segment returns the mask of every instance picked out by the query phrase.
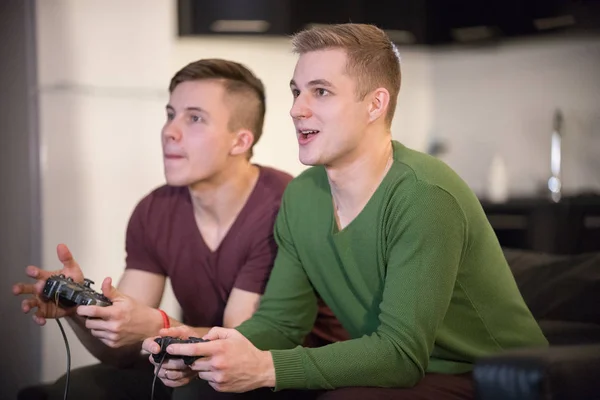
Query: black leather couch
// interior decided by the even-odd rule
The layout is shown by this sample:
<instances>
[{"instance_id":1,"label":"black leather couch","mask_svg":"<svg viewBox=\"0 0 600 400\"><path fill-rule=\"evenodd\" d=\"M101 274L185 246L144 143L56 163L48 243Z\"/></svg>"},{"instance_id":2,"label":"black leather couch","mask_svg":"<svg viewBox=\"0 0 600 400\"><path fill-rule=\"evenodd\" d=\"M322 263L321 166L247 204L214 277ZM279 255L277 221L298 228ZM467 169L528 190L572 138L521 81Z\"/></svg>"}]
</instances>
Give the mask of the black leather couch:
<instances>
[{"instance_id":1,"label":"black leather couch","mask_svg":"<svg viewBox=\"0 0 600 400\"><path fill-rule=\"evenodd\" d=\"M525 301L538 321L550 344L549 348L513 350L478 360L473 372L477 400L600 400L600 252L576 255L553 255L521 250L505 249L505 254Z\"/></svg>"}]
</instances>

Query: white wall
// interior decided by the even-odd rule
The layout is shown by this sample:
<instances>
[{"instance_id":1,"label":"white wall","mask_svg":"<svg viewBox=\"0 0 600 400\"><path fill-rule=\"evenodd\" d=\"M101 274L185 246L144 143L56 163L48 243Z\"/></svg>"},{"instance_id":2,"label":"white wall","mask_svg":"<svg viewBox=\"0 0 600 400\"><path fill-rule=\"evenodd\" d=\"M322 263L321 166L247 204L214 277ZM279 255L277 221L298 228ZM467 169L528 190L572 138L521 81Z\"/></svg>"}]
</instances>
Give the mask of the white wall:
<instances>
[{"instance_id":1,"label":"white wall","mask_svg":"<svg viewBox=\"0 0 600 400\"><path fill-rule=\"evenodd\" d=\"M507 162L510 194L514 196L531 195L550 178L550 139L554 109L561 108L564 117L563 160L563 177L564 189L567 194L585 190L600 190L600 38L572 40L549 38L545 40L524 40L504 43L495 47L441 50L432 55L434 103L431 118L434 123L432 134L448 141L450 152L443 157L478 193L485 194L488 169L494 154L499 153Z\"/></svg>"},{"instance_id":2,"label":"white wall","mask_svg":"<svg viewBox=\"0 0 600 400\"><path fill-rule=\"evenodd\" d=\"M38 72L40 81L40 124L42 168L43 269L59 269L55 248L61 242L69 245L85 274L96 282L97 291L105 275L119 279L124 265L124 235L129 214L138 200L151 189L163 182L159 133L163 121L166 84L171 73L170 58L173 41L172 9L169 3L162 0L102 0L44 0L37 3ZM42 379L47 380L55 379L66 371L66 352L58 327L52 321L43 328ZM68 328L73 368L95 362ZM177 307L170 295L163 304L167 310L176 311Z\"/></svg>"}]
</instances>

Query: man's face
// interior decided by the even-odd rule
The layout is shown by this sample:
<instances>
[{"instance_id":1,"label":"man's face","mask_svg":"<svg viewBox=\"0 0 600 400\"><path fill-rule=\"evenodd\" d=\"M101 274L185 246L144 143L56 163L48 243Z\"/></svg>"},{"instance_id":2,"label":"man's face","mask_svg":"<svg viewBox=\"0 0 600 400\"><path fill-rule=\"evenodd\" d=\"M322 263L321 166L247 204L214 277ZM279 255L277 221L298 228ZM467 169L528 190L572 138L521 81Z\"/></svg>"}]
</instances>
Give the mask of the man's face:
<instances>
[{"instance_id":1,"label":"man's face","mask_svg":"<svg viewBox=\"0 0 600 400\"><path fill-rule=\"evenodd\" d=\"M224 102L224 89L221 83L214 81L204 80L183 82L176 86L170 96L169 103L166 108L167 119L162 130L162 141L165 179L169 185L178 186L188 186L211 178L226 168L230 151L235 139L235 135L227 129L231 112Z\"/></svg>"},{"instance_id":2,"label":"man's face","mask_svg":"<svg viewBox=\"0 0 600 400\"><path fill-rule=\"evenodd\" d=\"M304 165L330 165L352 159L360 144L365 138L364 133L369 121L369 109L368 100L357 100L355 79L347 74L346 69L347 56L343 50L333 49L310 52L301 55L297 63L291 85L294 101L290 113L293 119L299 144L299 158Z\"/></svg>"}]
</instances>

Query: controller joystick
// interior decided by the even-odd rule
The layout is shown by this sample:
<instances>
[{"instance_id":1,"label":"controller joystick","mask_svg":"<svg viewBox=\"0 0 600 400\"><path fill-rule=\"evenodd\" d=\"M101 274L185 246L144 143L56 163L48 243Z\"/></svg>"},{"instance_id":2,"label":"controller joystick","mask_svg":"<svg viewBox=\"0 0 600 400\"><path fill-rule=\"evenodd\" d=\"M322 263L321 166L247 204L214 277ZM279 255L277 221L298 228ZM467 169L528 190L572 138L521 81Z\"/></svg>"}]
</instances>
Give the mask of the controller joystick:
<instances>
[{"instance_id":1,"label":"controller joystick","mask_svg":"<svg viewBox=\"0 0 600 400\"><path fill-rule=\"evenodd\" d=\"M157 363L171 359L177 359L182 358L185 364L189 366L194 363L194 361L201 357L198 356L180 356L174 355L167 353L166 349L169 345L174 344L201 343L209 341L200 338L194 337L189 337L189 339L181 339L173 337L167 336L157 338L153 340L161 346L160 352L156 354L152 354L153 360Z\"/></svg>"},{"instance_id":2,"label":"controller joystick","mask_svg":"<svg viewBox=\"0 0 600 400\"><path fill-rule=\"evenodd\" d=\"M66 277L62 274L50 276L46 282L42 292L42 297L47 301L57 301L60 306L65 308L69 308L74 306L83 305L109 306L113 303L102 294L93 290L91 286L94 282L88 279L84 279L84 283L82 284L73 281L72 277Z\"/></svg>"}]
</instances>

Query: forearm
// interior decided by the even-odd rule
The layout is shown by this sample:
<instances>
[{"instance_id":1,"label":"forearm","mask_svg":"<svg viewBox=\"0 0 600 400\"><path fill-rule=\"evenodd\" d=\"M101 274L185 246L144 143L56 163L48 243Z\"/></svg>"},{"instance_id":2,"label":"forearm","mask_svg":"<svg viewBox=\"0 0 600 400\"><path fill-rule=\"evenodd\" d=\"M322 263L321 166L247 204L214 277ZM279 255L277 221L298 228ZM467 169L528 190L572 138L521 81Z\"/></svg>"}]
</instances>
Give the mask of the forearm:
<instances>
[{"instance_id":1,"label":"forearm","mask_svg":"<svg viewBox=\"0 0 600 400\"><path fill-rule=\"evenodd\" d=\"M235 328L251 342L256 347L261 350L282 349L290 349L300 344L305 335L301 332L294 334L295 331L285 330L272 323L268 319L255 314L252 318L246 321L239 326Z\"/></svg>"},{"instance_id":2,"label":"forearm","mask_svg":"<svg viewBox=\"0 0 600 400\"><path fill-rule=\"evenodd\" d=\"M287 350L271 350L276 378L276 390L296 388L309 389L330 389L351 386L388 387L412 387L421 379L424 373L424 366L418 360L423 357L407 352L400 348L394 341L377 333L372 335L343 342L335 343L318 348L308 348L298 347Z\"/></svg>"},{"instance_id":3,"label":"forearm","mask_svg":"<svg viewBox=\"0 0 600 400\"><path fill-rule=\"evenodd\" d=\"M99 338L93 335L91 330L86 325L87 318L79 315L74 315L67 318L69 324L80 341L93 356L103 363L120 366L127 366L134 362L140 354L142 341L147 338L158 335L160 329L164 327L164 322L160 312L155 309L149 309L148 317L144 318L145 324L141 326L136 326L135 331L129 334L138 338L136 339L128 339L129 344L116 347L112 347L106 344ZM183 325L179 321L169 316L169 324L173 327Z\"/></svg>"},{"instance_id":4,"label":"forearm","mask_svg":"<svg viewBox=\"0 0 600 400\"><path fill-rule=\"evenodd\" d=\"M289 349L301 344L314 325L318 311L317 300L314 290L301 266L297 263L286 262L281 255L270 276L265 293L262 298L258 309L250 318L235 328L254 344L254 346L262 350L281 349Z\"/></svg>"},{"instance_id":5,"label":"forearm","mask_svg":"<svg viewBox=\"0 0 600 400\"><path fill-rule=\"evenodd\" d=\"M106 345L99 339L92 335L91 331L85 326L85 322L86 318L76 315L74 315L66 318L77 337L87 350L102 363L119 366L126 366L132 364L137 356L139 356L141 349L141 342L128 346L117 348L112 348Z\"/></svg>"}]
</instances>

